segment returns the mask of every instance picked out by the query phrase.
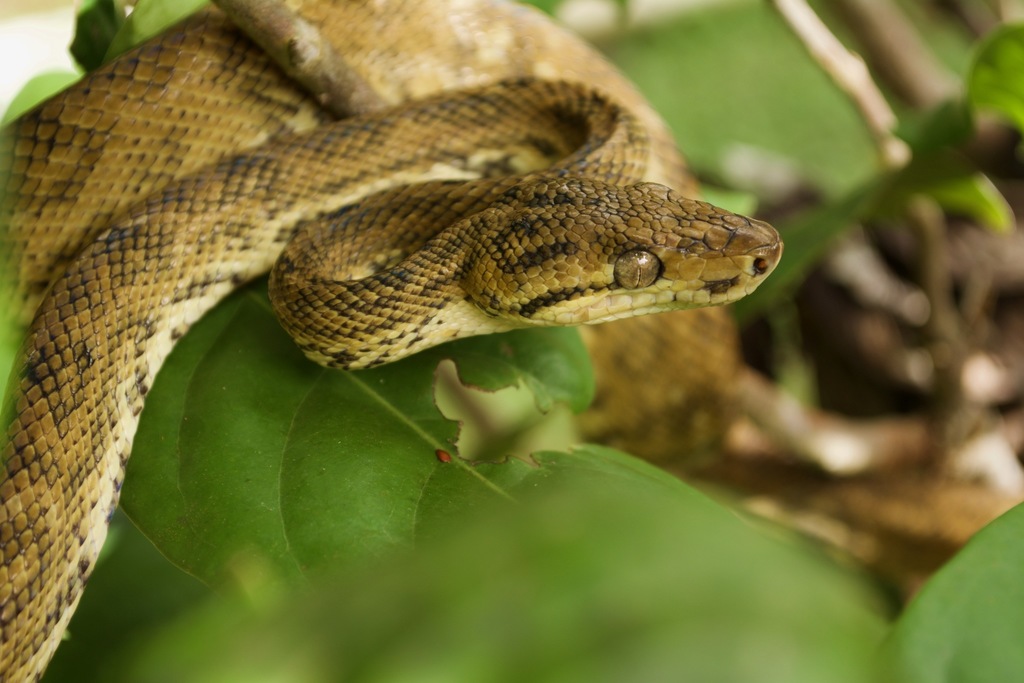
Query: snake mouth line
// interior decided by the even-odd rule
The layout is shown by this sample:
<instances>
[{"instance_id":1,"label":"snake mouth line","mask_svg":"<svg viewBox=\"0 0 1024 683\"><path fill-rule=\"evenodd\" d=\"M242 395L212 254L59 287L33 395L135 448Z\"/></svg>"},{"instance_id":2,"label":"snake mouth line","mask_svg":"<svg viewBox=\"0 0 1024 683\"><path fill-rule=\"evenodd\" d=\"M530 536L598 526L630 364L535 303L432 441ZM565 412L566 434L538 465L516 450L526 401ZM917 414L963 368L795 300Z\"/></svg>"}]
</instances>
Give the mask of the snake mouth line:
<instances>
[{"instance_id":1,"label":"snake mouth line","mask_svg":"<svg viewBox=\"0 0 1024 683\"><path fill-rule=\"evenodd\" d=\"M663 312L730 304L752 293L774 270L778 264L783 250L783 243L775 233L775 239L768 243L749 250L741 256L728 258L734 265L736 274L731 277L711 280L673 280L659 279L651 288L630 291L592 290L568 290L542 300L536 299L529 308L518 312L526 325L588 325Z\"/></svg>"},{"instance_id":2,"label":"snake mouth line","mask_svg":"<svg viewBox=\"0 0 1024 683\"><path fill-rule=\"evenodd\" d=\"M624 292L611 294L591 295L592 303L574 299L572 309L557 310L561 305L555 304L543 314L527 320L537 325L592 325L626 318L676 310L682 310L730 303L744 296L755 288L759 282L748 288L737 288L734 283L720 289L703 287L686 289L681 291L665 290L653 292Z\"/></svg>"}]
</instances>

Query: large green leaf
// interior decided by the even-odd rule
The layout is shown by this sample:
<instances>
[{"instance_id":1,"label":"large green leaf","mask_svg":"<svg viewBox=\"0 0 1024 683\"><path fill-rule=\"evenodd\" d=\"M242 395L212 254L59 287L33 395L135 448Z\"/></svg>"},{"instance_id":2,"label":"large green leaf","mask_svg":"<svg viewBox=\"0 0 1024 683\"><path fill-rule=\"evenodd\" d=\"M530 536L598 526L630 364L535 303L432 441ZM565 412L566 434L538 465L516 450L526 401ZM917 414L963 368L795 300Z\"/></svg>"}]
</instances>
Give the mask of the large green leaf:
<instances>
[{"instance_id":1,"label":"large green leaf","mask_svg":"<svg viewBox=\"0 0 1024 683\"><path fill-rule=\"evenodd\" d=\"M281 592L273 584L249 590L246 600L213 604L174 625L161 640L154 641L119 680L212 682L423 681L715 681L723 683L850 683L867 680L882 626L862 585L783 537L771 538L657 469L611 450L593 447L569 453L538 453L536 464L507 489L521 504L494 499L471 513L454 509L438 521L439 533L418 545L415 552L396 551L369 566L313 579L307 590Z\"/></svg>"},{"instance_id":2,"label":"large green leaf","mask_svg":"<svg viewBox=\"0 0 1024 683\"><path fill-rule=\"evenodd\" d=\"M892 680L902 683L973 683L979 681L1018 681L1024 672L1024 583L1021 579L1024 566L1024 506L1018 506L985 528L927 584L898 622L886 645L886 653L892 666Z\"/></svg>"},{"instance_id":3,"label":"large green leaf","mask_svg":"<svg viewBox=\"0 0 1024 683\"><path fill-rule=\"evenodd\" d=\"M136 439L123 504L127 512L172 560L209 583L219 583L238 560L248 557L273 566L280 575L298 577L309 571L374 556L394 546L407 546L434 529L452 509L464 514L483 499L509 496L509 489L532 470L519 460L495 466L439 461L436 449L453 450L458 426L442 416L433 402L435 368L443 358L454 358L463 381L488 390L521 382L534 393L542 410L561 400L580 410L588 404L594 388L588 359L576 331L564 329L535 330L472 339L443 346L398 363L358 373L324 369L306 360L276 323L261 287L240 292L199 323L175 349L154 386Z\"/></svg>"}]
</instances>

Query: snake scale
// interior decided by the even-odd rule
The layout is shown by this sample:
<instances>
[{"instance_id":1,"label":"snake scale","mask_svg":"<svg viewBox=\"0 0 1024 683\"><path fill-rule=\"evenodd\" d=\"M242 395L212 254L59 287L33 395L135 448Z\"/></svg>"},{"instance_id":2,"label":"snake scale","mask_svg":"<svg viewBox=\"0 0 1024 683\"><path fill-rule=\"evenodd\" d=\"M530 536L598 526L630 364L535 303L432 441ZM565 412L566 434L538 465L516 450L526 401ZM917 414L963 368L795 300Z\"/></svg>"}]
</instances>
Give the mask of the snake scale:
<instances>
[{"instance_id":1,"label":"snake scale","mask_svg":"<svg viewBox=\"0 0 1024 683\"><path fill-rule=\"evenodd\" d=\"M773 269L782 248L771 227L681 196L646 179L693 190L666 128L628 83L591 49L534 11L503 2L458 0L308 1L301 9L392 108L336 123L216 10L206 10L102 68L17 121L0 139L1 267L16 300L12 316L30 322L4 411L7 433L0 486L0 680L38 680L58 644L102 545L117 500L139 413L160 363L189 325L239 285L268 271L285 248L271 278L276 310L309 356L348 369L386 362L450 338L533 325L590 323L653 311L725 303L749 292Z\"/></svg>"}]
</instances>

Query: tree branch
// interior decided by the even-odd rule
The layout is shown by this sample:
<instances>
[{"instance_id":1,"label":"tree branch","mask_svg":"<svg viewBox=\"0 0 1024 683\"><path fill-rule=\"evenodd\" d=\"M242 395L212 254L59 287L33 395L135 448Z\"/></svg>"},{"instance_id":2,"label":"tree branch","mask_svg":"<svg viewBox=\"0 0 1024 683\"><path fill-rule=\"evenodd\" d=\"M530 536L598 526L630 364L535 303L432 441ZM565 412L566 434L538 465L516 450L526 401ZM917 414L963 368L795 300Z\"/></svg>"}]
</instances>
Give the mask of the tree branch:
<instances>
[{"instance_id":1,"label":"tree branch","mask_svg":"<svg viewBox=\"0 0 1024 683\"><path fill-rule=\"evenodd\" d=\"M862 59L844 48L838 40L821 21L804 0L771 0L773 5L798 37L813 58L851 100L861 113L875 141L881 162L886 169L897 169L905 165L910 159L910 149L893 132L897 122L895 115L873 81Z\"/></svg>"},{"instance_id":2,"label":"tree branch","mask_svg":"<svg viewBox=\"0 0 1024 683\"><path fill-rule=\"evenodd\" d=\"M215 4L223 11L251 38L292 78L299 83L323 106L339 118L382 108L387 105L368 83L352 68L315 27L280 0L214 0Z\"/></svg>"}]
</instances>

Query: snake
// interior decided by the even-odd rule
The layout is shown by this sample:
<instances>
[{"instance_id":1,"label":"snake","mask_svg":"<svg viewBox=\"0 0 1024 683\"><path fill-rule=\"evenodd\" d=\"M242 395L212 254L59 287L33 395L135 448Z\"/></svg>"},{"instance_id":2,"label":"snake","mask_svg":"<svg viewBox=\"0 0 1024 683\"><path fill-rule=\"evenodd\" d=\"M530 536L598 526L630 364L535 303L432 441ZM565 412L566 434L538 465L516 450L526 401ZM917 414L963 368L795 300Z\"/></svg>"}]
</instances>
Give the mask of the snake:
<instances>
[{"instance_id":1,"label":"snake","mask_svg":"<svg viewBox=\"0 0 1024 683\"><path fill-rule=\"evenodd\" d=\"M163 360L189 327L233 290L269 271L273 308L308 357L347 371L389 362L454 338L533 326L590 324L648 313L728 303L748 294L775 268L783 244L771 226L686 197L694 189L665 125L622 76L592 49L536 11L496 0L452 0L337 3L307 0L300 9L388 104L385 109L335 121L218 10L206 9L99 69L19 119L0 136L1 271L14 302L10 317L27 323L3 412L6 430L0 498L0 680L39 680L59 643L103 544L146 395Z\"/></svg>"}]
</instances>

